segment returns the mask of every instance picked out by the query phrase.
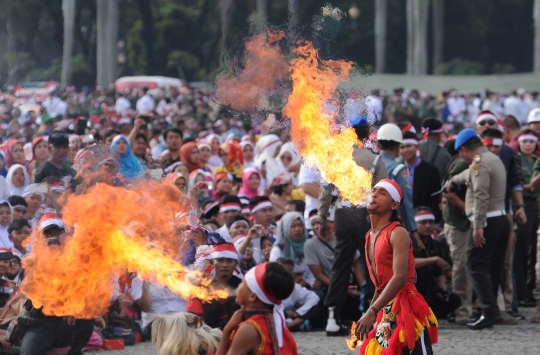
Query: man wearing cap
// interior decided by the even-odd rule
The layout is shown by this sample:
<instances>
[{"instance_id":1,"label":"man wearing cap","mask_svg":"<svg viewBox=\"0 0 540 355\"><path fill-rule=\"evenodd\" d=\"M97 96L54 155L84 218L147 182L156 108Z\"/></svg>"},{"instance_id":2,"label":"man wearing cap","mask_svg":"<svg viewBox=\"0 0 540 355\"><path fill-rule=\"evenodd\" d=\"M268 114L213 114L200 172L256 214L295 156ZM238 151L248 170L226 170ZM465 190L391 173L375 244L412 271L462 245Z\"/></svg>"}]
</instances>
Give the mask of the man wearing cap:
<instances>
[{"instance_id":1,"label":"man wearing cap","mask_svg":"<svg viewBox=\"0 0 540 355\"><path fill-rule=\"evenodd\" d=\"M436 166L440 175L441 181L445 181L446 168L451 158L450 153L445 148L441 146L442 134L443 133L442 122L435 118L427 118L422 121L422 127L423 141L419 145L419 149L423 160Z\"/></svg>"},{"instance_id":2,"label":"man wearing cap","mask_svg":"<svg viewBox=\"0 0 540 355\"><path fill-rule=\"evenodd\" d=\"M35 175L35 183L49 182L55 180L61 179L67 176L74 177L76 173L69 165L66 159L69 152L69 138L68 134L62 131L55 131L50 134L48 141L49 145L49 150L51 155L50 159L43 164L38 170Z\"/></svg>"},{"instance_id":3,"label":"man wearing cap","mask_svg":"<svg viewBox=\"0 0 540 355\"><path fill-rule=\"evenodd\" d=\"M449 191L453 191L453 184L459 185L464 184L468 186L465 203L466 213L472 223L472 237L469 241L468 258L467 265L471 276L473 287L478 297L478 303L483 315L475 321L467 324L470 329L481 329L492 326L501 320L501 313L497 305L497 296L501 275L501 270L504 260L509 234L509 226L505 208L506 172L503 164L500 159L486 148L473 129L469 128L459 132L455 142L455 149L459 151L460 156L466 163L470 164L470 168L449 180L447 186Z\"/></svg>"},{"instance_id":4,"label":"man wearing cap","mask_svg":"<svg viewBox=\"0 0 540 355\"><path fill-rule=\"evenodd\" d=\"M365 206L354 206L349 202L338 197L336 204L335 221L336 231L335 256L327 294L324 302L325 306L337 308L347 301L346 295L348 288L350 271L357 250L363 243L366 233L369 229L368 213ZM373 176L372 186L387 175L383 159L364 147L353 146L353 158L356 164L371 172ZM320 188L318 212L318 220L321 225L320 230L321 238L326 239L330 238L328 219L330 208L333 198L333 186L327 185ZM348 123L355 131L359 141L363 142L369 137L370 129L366 117L358 116L352 118ZM339 323L339 317L336 322L329 322L326 330L328 335L338 335L346 331L344 327L333 326ZM339 316L339 308L333 314Z\"/></svg>"}]
</instances>

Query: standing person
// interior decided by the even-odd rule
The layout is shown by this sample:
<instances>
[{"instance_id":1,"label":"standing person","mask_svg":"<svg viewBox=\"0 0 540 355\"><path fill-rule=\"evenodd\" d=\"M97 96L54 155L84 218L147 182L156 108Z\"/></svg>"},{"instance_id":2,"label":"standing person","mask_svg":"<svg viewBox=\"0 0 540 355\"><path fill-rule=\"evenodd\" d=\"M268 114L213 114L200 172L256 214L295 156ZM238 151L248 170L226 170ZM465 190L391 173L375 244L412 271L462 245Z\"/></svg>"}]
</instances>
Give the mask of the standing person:
<instances>
[{"instance_id":1,"label":"standing person","mask_svg":"<svg viewBox=\"0 0 540 355\"><path fill-rule=\"evenodd\" d=\"M183 142L182 133L179 129L173 128L168 128L163 134L163 138L165 142L167 148L166 152L165 150L160 157L162 164L163 169L165 169L169 166L175 163L180 161L180 148Z\"/></svg>"},{"instance_id":2,"label":"standing person","mask_svg":"<svg viewBox=\"0 0 540 355\"><path fill-rule=\"evenodd\" d=\"M424 141L418 145L419 147L423 160L436 166L439 172L441 181L445 180L445 174L447 165L451 158L449 152L441 146L442 135L443 131L442 126L442 122L435 118L427 118L422 121L422 130Z\"/></svg>"},{"instance_id":3,"label":"standing person","mask_svg":"<svg viewBox=\"0 0 540 355\"><path fill-rule=\"evenodd\" d=\"M519 144L518 142L518 138L521 133L521 126L518 120L514 116L508 115L503 117L503 123L504 127L503 138L504 143L508 145L511 148L517 153Z\"/></svg>"},{"instance_id":4,"label":"standing person","mask_svg":"<svg viewBox=\"0 0 540 355\"><path fill-rule=\"evenodd\" d=\"M365 252L370 276L377 290L369 308L358 322L356 333L363 342L359 354L380 354L383 349L388 354L434 354L431 345L438 342L437 320L424 299L415 286L415 264L410 237L398 218L398 209L404 198L402 189L394 180L382 179L373 188L370 201L367 207L371 221L371 229L366 236ZM377 322L376 328L370 331L375 322Z\"/></svg>"},{"instance_id":5,"label":"standing person","mask_svg":"<svg viewBox=\"0 0 540 355\"><path fill-rule=\"evenodd\" d=\"M33 169L34 175L41 165L43 165L50 157L49 147L47 142L44 136L39 136L34 138L32 142L32 159L31 164ZM32 182L34 177L32 176Z\"/></svg>"},{"instance_id":6,"label":"standing person","mask_svg":"<svg viewBox=\"0 0 540 355\"><path fill-rule=\"evenodd\" d=\"M242 141L240 144L242 151L244 159L244 167L249 168L255 168L256 166L254 162L254 148L255 148L254 144L250 141Z\"/></svg>"},{"instance_id":7,"label":"standing person","mask_svg":"<svg viewBox=\"0 0 540 355\"><path fill-rule=\"evenodd\" d=\"M50 159L43 164L36 172L34 182L37 183L47 182L55 178L60 179L66 176L74 177L76 173L69 165L67 158L69 150L69 138L68 134L62 131L54 131L49 137L48 144L49 142L49 150L51 155Z\"/></svg>"},{"instance_id":8,"label":"standing person","mask_svg":"<svg viewBox=\"0 0 540 355\"><path fill-rule=\"evenodd\" d=\"M400 151L402 156L405 160L405 164L409 171L409 184L411 187L412 201L415 208L422 206L429 206L434 213L436 221L439 222L442 217L440 209L438 205L440 200L439 195L433 196L433 194L439 191L441 187L440 176L438 169L434 165L427 162L419 157L418 150L418 140L416 134L412 132L403 132L403 140Z\"/></svg>"},{"instance_id":9,"label":"standing person","mask_svg":"<svg viewBox=\"0 0 540 355\"><path fill-rule=\"evenodd\" d=\"M335 255L328 291L324 302L325 306L333 308L334 315L339 316L340 312L339 307L346 302L346 294L348 289L350 272L356 252L363 241L365 234L369 229L368 214L365 206L353 206L339 197L336 204L337 208L335 215L336 236ZM387 173L383 159L366 148L355 146L353 150L353 158L357 164L373 174L372 186L383 178L387 177ZM319 196L318 221L321 225L321 238L329 239L330 229L328 221L329 212L332 199L332 189L328 187L321 187ZM354 117L350 123L356 133L358 140L362 142L369 137L370 129L366 117ZM338 316L335 326L333 321L328 322L326 329L327 335L341 335L348 330L341 325ZM306 211L311 207L306 206ZM393 125L398 131L398 127Z\"/></svg>"},{"instance_id":10,"label":"standing person","mask_svg":"<svg viewBox=\"0 0 540 355\"><path fill-rule=\"evenodd\" d=\"M509 226L505 208L506 173L501 160L484 146L474 130L469 128L459 132L455 142L455 149L459 151L460 156L466 163L470 164L470 168L449 180L447 187L449 191L453 191L453 185L468 184L465 205L465 211L472 223L473 236L469 240L468 259L467 263L473 286L478 298L479 307L483 313L478 320L467 324L468 328L476 330L491 326L501 321L501 312L497 305L497 297L509 232Z\"/></svg>"},{"instance_id":11,"label":"standing person","mask_svg":"<svg viewBox=\"0 0 540 355\"><path fill-rule=\"evenodd\" d=\"M258 190L260 186L261 182L260 173L256 169L252 168L248 168L243 171L242 177L242 186L239 191L238 196L242 198L243 197L247 198L248 200L254 197L259 195Z\"/></svg>"},{"instance_id":12,"label":"standing person","mask_svg":"<svg viewBox=\"0 0 540 355\"><path fill-rule=\"evenodd\" d=\"M251 212L251 218L253 225L261 225L264 229L269 230L271 229L271 226L273 214L273 207L271 202L267 196L257 196L249 200L249 205ZM257 264L260 264L262 261L262 248L261 239L254 239L253 242L254 249L253 256ZM266 236L276 239L269 233L267 233Z\"/></svg>"},{"instance_id":13,"label":"standing person","mask_svg":"<svg viewBox=\"0 0 540 355\"><path fill-rule=\"evenodd\" d=\"M515 280L515 289L518 301L523 305L535 305L534 299L532 293L534 286L533 280L529 280L529 276L534 274L534 268L536 261L536 254L534 248L537 243L537 237L536 232L539 226L538 217L539 212L537 200L539 195L532 192L530 183L532 178L533 168L538 158L534 154L538 146L538 139L534 131L527 129L518 137L518 157L521 163L522 171L525 185L524 186L523 197L527 221L525 224L519 224L516 233L515 256L513 262L513 272Z\"/></svg>"},{"instance_id":14,"label":"standing person","mask_svg":"<svg viewBox=\"0 0 540 355\"><path fill-rule=\"evenodd\" d=\"M6 180L9 191L10 196L16 195L22 197L24 189L30 184L30 179L29 175L24 166L19 164L15 164L10 167Z\"/></svg>"},{"instance_id":15,"label":"standing person","mask_svg":"<svg viewBox=\"0 0 540 355\"><path fill-rule=\"evenodd\" d=\"M147 88L142 88L140 94L140 98L137 100L136 105L136 109L139 114L144 113L148 113L154 111L155 107L155 103L153 98L148 94L149 89Z\"/></svg>"},{"instance_id":16,"label":"standing person","mask_svg":"<svg viewBox=\"0 0 540 355\"><path fill-rule=\"evenodd\" d=\"M133 153L130 144L129 140L126 136L122 135L118 135L113 139L111 147L111 152L115 157L118 161L119 165L119 173L125 178L129 181L140 178L145 172L145 168Z\"/></svg>"},{"instance_id":17,"label":"standing person","mask_svg":"<svg viewBox=\"0 0 540 355\"><path fill-rule=\"evenodd\" d=\"M4 144L3 149L5 155L6 167L8 170L13 165L18 164L23 165L28 173L32 176L33 169L30 163L26 159L24 151L23 144L19 142L15 139L10 139Z\"/></svg>"},{"instance_id":18,"label":"standing person","mask_svg":"<svg viewBox=\"0 0 540 355\"><path fill-rule=\"evenodd\" d=\"M404 195L404 200L399 209L399 213L406 227L410 234L417 242L421 249L423 245L418 235L417 228L414 218L414 209L412 201L411 186L409 183L409 172L404 164L400 164L395 160L399 153L400 147L403 140L403 136L399 127L393 124L386 124L381 126L377 134L377 139L379 147L381 151L381 156L385 163L387 172L390 179L397 182L402 190Z\"/></svg>"}]
</instances>

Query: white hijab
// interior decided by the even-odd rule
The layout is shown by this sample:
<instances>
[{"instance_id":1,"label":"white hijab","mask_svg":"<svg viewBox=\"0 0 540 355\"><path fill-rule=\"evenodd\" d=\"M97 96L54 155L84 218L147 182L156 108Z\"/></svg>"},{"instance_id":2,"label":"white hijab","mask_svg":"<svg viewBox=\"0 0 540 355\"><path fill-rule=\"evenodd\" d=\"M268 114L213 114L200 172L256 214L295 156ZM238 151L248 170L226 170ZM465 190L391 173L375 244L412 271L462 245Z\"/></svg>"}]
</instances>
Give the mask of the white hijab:
<instances>
[{"instance_id":1,"label":"white hijab","mask_svg":"<svg viewBox=\"0 0 540 355\"><path fill-rule=\"evenodd\" d=\"M6 180L8 187L10 196L16 195L18 196L22 196L25 188L30 184L30 178L28 173L26 169L23 165L17 164L13 164L10 168L7 173ZM15 186L12 181L13 176L15 172L18 168L22 169L24 176L24 182L22 186L18 187Z\"/></svg>"},{"instance_id":2,"label":"white hijab","mask_svg":"<svg viewBox=\"0 0 540 355\"><path fill-rule=\"evenodd\" d=\"M255 164L258 170L262 170L263 164L265 162L266 174L266 179L267 184L271 184L274 178L282 174L286 174L287 172L283 165L275 157L277 152L283 144L277 135L270 134L265 136L260 137L255 147Z\"/></svg>"},{"instance_id":3,"label":"white hijab","mask_svg":"<svg viewBox=\"0 0 540 355\"><path fill-rule=\"evenodd\" d=\"M6 204L7 204L11 213L11 218L10 223L6 226L4 226L0 225L0 247L4 247L9 249L14 247L13 243L9 240L8 226L9 226L13 220L13 211L12 207L8 201L6 200L0 200L0 206Z\"/></svg>"}]
</instances>

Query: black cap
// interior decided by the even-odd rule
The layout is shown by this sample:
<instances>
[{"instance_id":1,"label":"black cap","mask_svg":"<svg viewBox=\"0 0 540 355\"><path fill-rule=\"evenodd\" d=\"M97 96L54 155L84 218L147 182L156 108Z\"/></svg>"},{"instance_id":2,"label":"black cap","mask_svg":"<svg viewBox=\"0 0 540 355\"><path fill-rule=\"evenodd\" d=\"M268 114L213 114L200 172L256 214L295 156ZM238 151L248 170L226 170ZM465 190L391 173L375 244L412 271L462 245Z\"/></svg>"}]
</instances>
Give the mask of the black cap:
<instances>
[{"instance_id":1,"label":"black cap","mask_svg":"<svg viewBox=\"0 0 540 355\"><path fill-rule=\"evenodd\" d=\"M67 146L69 146L69 137L67 133L63 131L55 131L50 134L49 138L48 143L56 147Z\"/></svg>"}]
</instances>

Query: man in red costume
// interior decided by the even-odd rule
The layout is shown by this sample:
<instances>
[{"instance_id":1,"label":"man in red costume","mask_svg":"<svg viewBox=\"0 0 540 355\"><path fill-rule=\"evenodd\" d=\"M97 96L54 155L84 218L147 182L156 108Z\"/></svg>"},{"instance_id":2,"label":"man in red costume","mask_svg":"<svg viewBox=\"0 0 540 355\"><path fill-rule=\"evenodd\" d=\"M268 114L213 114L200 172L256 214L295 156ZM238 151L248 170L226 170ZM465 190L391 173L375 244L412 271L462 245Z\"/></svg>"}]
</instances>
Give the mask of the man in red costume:
<instances>
[{"instance_id":1,"label":"man in red costume","mask_svg":"<svg viewBox=\"0 0 540 355\"><path fill-rule=\"evenodd\" d=\"M363 341L359 354L396 355L400 354L427 355L433 354L431 344L437 342L437 321L424 299L415 287L415 264L410 237L400 222L398 215L398 209L403 200L403 193L399 185L390 179L382 179L373 188L370 202L367 207L371 220L371 228L366 237L366 252L368 269L376 290L369 309L358 322L356 334ZM376 321L376 328L370 330Z\"/></svg>"}]
</instances>

